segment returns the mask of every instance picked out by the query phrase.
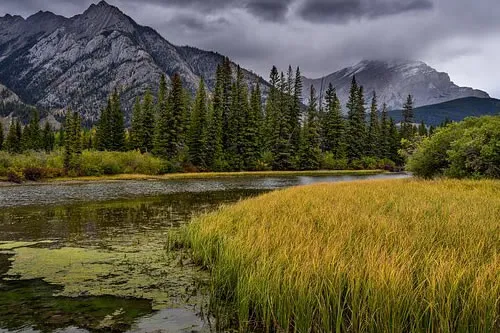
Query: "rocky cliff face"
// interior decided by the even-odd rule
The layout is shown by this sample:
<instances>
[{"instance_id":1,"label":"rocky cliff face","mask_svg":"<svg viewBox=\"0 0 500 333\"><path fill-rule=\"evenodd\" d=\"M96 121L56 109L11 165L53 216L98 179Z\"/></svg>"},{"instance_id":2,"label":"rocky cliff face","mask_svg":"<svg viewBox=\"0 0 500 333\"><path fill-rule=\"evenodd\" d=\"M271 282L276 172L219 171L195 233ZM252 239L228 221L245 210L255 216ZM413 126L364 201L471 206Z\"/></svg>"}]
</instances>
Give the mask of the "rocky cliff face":
<instances>
[{"instance_id":1,"label":"rocky cliff face","mask_svg":"<svg viewBox=\"0 0 500 333\"><path fill-rule=\"evenodd\" d=\"M366 96L367 103L369 103L373 91L377 92L379 104L387 103L389 109L401 109L409 93L413 95L416 107L420 106L440 103L466 97L490 98L486 92L465 87L460 87L453 83L447 73L439 72L422 62L414 61L397 60L395 61L363 61L354 66L346 68L319 79L310 79L304 78L304 101L307 103L311 84L315 87L316 91L323 95L331 82L336 89L344 109L346 105L353 76L356 76L357 84L363 85Z\"/></svg>"},{"instance_id":2,"label":"rocky cliff face","mask_svg":"<svg viewBox=\"0 0 500 333\"><path fill-rule=\"evenodd\" d=\"M206 82L209 90L214 86L216 66L222 62L223 56L215 53L188 47L179 47L170 43L151 28L140 26L118 9L103 1L96 5L92 5L82 14L67 19L49 12L40 12L26 19L21 17L8 15L0 18L0 81L20 96L24 102L45 108L60 109L69 107L80 112L86 120L93 121L97 120L101 109L111 91L116 88L122 89L122 101L125 109L130 110L134 98L141 95L149 88L156 92L160 74L166 74L168 83L172 75L179 73L187 89L194 93L202 76ZM249 82L264 81L249 71L245 71L245 75Z\"/></svg>"}]
</instances>

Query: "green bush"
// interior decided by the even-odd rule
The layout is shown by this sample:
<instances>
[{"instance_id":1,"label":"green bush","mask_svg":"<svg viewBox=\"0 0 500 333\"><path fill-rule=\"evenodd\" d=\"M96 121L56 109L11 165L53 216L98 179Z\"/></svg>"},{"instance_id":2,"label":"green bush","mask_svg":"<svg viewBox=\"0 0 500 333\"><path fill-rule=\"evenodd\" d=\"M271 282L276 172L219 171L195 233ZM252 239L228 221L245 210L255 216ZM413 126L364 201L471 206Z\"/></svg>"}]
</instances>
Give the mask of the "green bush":
<instances>
[{"instance_id":1,"label":"green bush","mask_svg":"<svg viewBox=\"0 0 500 333\"><path fill-rule=\"evenodd\" d=\"M344 170L348 169L348 160L346 159L335 159L334 154L330 152L326 152L328 153L323 154L321 165L321 168L327 170Z\"/></svg>"},{"instance_id":2,"label":"green bush","mask_svg":"<svg viewBox=\"0 0 500 333\"><path fill-rule=\"evenodd\" d=\"M479 118L468 118L462 122L451 124L439 130L431 137L423 140L419 145L416 151L409 159L407 169L417 176L425 178L431 178L442 175L454 178L500 178L500 116L487 116Z\"/></svg>"}]
</instances>

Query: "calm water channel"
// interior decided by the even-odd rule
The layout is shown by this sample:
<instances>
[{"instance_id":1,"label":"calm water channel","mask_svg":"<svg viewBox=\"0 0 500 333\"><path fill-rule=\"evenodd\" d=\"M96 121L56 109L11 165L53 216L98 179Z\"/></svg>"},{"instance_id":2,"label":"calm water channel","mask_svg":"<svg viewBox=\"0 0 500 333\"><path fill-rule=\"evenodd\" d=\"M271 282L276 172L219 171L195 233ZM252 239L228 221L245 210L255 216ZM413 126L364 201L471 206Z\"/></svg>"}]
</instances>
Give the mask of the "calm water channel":
<instances>
[{"instance_id":1,"label":"calm water channel","mask_svg":"<svg viewBox=\"0 0 500 333\"><path fill-rule=\"evenodd\" d=\"M172 250L175 237L192 216L238 200L276 189L319 182L331 182L378 178L406 178L405 174L392 174L360 177L274 177L165 181L130 181L68 185L40 185L0 187L0 332L208 332L217 330L218 321L207 312L209 300L204 288L209 275L192 263L185 250Z\"/></svg>"}]
</instances>

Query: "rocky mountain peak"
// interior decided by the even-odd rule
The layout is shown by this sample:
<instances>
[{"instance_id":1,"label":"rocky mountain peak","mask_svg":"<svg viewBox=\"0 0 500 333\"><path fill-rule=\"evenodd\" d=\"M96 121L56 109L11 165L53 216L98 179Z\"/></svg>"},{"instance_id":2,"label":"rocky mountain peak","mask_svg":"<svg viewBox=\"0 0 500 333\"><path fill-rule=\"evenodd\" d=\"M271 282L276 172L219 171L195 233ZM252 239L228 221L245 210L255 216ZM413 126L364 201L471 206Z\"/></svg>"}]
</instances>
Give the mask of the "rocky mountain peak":
<instances>
[{"instance_id":1,"label":"rocky mountain peak","mask_svg":"<svg viewBox=\"0 0 500 333\"><path fill-rule=\"evenodd\" d=\"M466 87L460 87L453 83L447 73L439 72L424 62L420 61L401 59L391 60L364 60L354 65L340 70L324 77L311 80L304 77L304 84L306 88L303 95L306 103L310 85L314 85L319 94L323 95L330 83L335 87L344 108L348 99L352 77L356 76L357 83L364 86L367 102L374 90L378 96L379 104L386 103L389 109L401 109L408 95L413 95L416 106L420 106L440 103L460 98L469 97L490 98L486 92Z\"/></svg>"}]
</instances>

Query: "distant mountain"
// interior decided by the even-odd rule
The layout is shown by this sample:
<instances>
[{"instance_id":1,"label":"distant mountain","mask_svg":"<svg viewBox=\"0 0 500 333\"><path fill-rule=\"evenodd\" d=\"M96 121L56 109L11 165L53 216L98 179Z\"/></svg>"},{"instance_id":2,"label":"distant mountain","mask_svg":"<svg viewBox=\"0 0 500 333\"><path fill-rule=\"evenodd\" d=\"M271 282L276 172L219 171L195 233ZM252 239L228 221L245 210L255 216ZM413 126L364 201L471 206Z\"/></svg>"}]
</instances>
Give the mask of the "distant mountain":
<instances>
[{"instance_id":1,"label":"distant mountain","mask_svg":"<svg viewBox=\"0 0 500 333\"><path fill-rule=\"evenodd\" d=\"M186 88L193 92L197 89L201 77L203 77L209 90L214 88L216 66L223 61L223 56L217 53L205 51L190 47L182 47L171 44L153 29L139 25L117 8L102 1L98 5L93 4L82 14L67 18L48 12L39 12L25 19L19 16L6 15L0 18L0 81L19 96L26 103L44 108L61 109L70 106L81 113L86 121L95 121L109 94L115 88L122 88L122 103L129 111L134 98L142 94L149 88L156 92L160 75L165 72L168 82L174 73L180 73ZM265 80L245 69L244 74L249 84L259 80L265 85Z\"/></svg>"},{"instance_id":2,"label":"distant mountain","mask_svg":"<svg viewBox=\"0 0 500 333\"><path fill-rule=\"evenodd\" d=\"M416 124L422 121L427 125L432 125L436 126L442 123L447 119L454 121L460 121L467 117L487 115L496 115L500 114L500 100L491 98L486 98L468 97L466 98L458 99L451 101L438 104L420 107L414 110L415 120ZM390 111L389 114L395 121L400 122L402 118L402 111L398 110L396 111Z\"/></svg>"},{"instance_id":3,"label":"distant mountain","mask_svg":"<svg viewBox=\"0 0 500 333\"><path fill-rule=\"evenodd\" d=\"M430 105L467 97L490 98L486 92L465 87L460 87L454 84L447 73L438 72L423 62L399 60L391 61L371 61L365 60L354 66L342 69L325 77L317 79L310 79L304 78L304 100L307 104L311 83L318 93L323 95L331 82L336 89L344 109L347 102L353 76L355 76L358 83L364 86L367 103L369 103L372 93L376 91L380 105L385 102L390 110L401 109L409 93L413 95L416 106Z\"/></svg>"}]
</instances>

